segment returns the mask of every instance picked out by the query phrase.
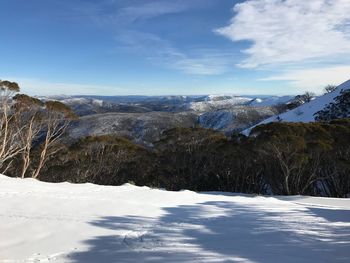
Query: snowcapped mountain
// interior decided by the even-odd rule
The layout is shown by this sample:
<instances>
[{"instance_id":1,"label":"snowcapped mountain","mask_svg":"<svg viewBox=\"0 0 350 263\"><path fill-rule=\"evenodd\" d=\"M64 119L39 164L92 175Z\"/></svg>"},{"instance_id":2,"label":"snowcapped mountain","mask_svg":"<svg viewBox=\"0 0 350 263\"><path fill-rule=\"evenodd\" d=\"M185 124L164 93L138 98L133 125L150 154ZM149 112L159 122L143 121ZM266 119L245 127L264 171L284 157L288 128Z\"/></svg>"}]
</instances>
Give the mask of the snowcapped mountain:
<instances>
[{"instance_id":1,"label":"snowcapped mountain","mask_svg":"<svg viewBox=\"0 0 350 263\"><path fill-rule=\"evenodd\" d=\"M229 134L233 131L241 131L265 119L278 113L276 105L285 104L292 100L293 96L241 96L224 94L222 95L174 96L68 96L59 96L45 97L40 99L47 100L57 100L71 107L76 114L80 116L79 120L74 122L68 129L69 137L75 139L85 136L91 135L114 134L122 136L126 136L137 142L149 144L158 139L160 134L165 130L177 127L193 127L198 125L202 127L221 131Z\"/></svg>"},{"instance_id":2,"label":"snowcapped mountain","mask_svg":"<svg viewBox=\"0 0 350 263\"><path fill-rule=\"evenodd\" d=\"M334 91L315 98L311 101L300 106L294 109L278 115L276 115L264 120L256 125L242 132L245 134L249 134L252 129L256 126L272 122L284 121L285 122L315 122L315 114L320 111L326 108L330 104L335 102L335 98L341 95L341 91L350 90L350 79L342 84L337 87Z\"/></svg>"},{"instance_id":3,"label":"snowcapped mountain","mask_svg":"<svg viewBox=\"0 0 350 263\"><path fill-rule=\"evenodd\" d=\"M253 100L252 99L247 97L236 96L232 95L208 95L201 101L197 101L189 103L188 108L191 110L199 112L204 112L208 111L221 109L225 108L229 108L233 106L239 105L243 105L248 103Z\"/></svg>"},{"instance_id":4,"label":"snowcapped mountain","mask_svg":"<svg viewBox=\"0 0 350 263\"><path fill-rule=\"evenodd\" d=\"M68 105L80 116L109 112L125 112L123 113L136 112L141 113L154 111L167 112L193 111L198 113L202 113L211 111L227 109L238 106L253 106L262 107L273 106L290 101L294 97L290 96L248 96L226 95L211 95L185 96L178 95L180 96L61 96L41 97L42 100L57 100Z\"/></svg>"}]
</instances>

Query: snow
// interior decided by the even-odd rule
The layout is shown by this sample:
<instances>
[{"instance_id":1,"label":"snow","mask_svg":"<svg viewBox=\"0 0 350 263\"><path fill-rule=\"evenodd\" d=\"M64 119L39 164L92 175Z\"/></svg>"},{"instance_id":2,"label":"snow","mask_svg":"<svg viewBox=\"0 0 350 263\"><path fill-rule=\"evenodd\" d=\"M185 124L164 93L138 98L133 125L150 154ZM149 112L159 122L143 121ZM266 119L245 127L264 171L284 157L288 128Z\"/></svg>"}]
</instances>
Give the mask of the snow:
<instances>
[{"instance_id":1,"label":"snow","mask_svg":"<svg viewBox=\"0 0 350 263\"><path fill-rule=\"evenodd\" d=\"M198 116L198 121L201 126L202 127L221 131L225 131L229 132L235 130L243 129L247 127L249 120L253 118L252 115L254 116L259 115L261 119L274 115L276 113L269 107L244 106L235 106L230 109L226 109L206 112Z\"/></svg>"},{"instance_id":2,"label":"snow","mask_svg":"<svg viewBox=\"0 0 350 263\"><path fill-rule=\"evenodd\" d=\"M202 112L214 110L216 109L229 108L236 105L243 105L251 101L252 100L251 98L235 96L223 95L208 95L205 101L195 102L191 102L189 105L189 109L196 111Z\"/></svg>"},{"instance_id":3,"label":"snow","mask_svg":"<svg viewBox=\"0 0 350 263\"><path fill-rule=\"evenodd\" d=\"M296 196L284 197L268 197L215 192L199 193L188 191L173 192L130 185L116 186L100 186L89 184L76 185L68 183L51 184L29 179L8 178L0 175L0 262L165 262L331 262L350 262L350 200Z\"/></svg>"},{"instance_id":4,"label":"snow","mask_svg":"<svg viewBox=\"0 0 350 263\"><path fill-rule=\"evenodd\" d=\"M257 98L251 101L250 105L255 106L272 106L277 105L282 103L283 104L288 102L293 99L293 96L270 96L272 97L262 98Z\"/></svg>"},{"instance_id":5,"label":"snow","mask_svg":"<svg viewBox=\"0 0 350 263\"><path fill-rule=\"evenodd\" d=\"M232 124L237 114L237 113L232 111L226 110L220 110L218 111L207 112L205 113L200 115L198 119L200 125L205 128L209 128L217 130L223 130L229 126L231 124Z\"/></svg>"},{"instance_id":6,"label":"snow","mask_svg":"<svg viewBox=\"0 0 350 263\"><path fill-rule=\"evenodd\" d=\"M202 112L221 109L229 109L233 106L241 105L254 106L264 107L273 106L282 103L286 103L292 99L292 96L281 96L257 97L256 98L249 96L250 97L231 95L209 95L204 98L204 101L193 102L189 103L189 109L196 111Z\"/></svg>"},{"instance_id":7,"label":"snow","mask_svg":"<svg viewBox=\"0 0 350 263\"><path fill-rule=\"evenodd\" d=\"M306 103L294 109L278 115L279 116L273 116L246 130L241 133L248 135L252 129L256 126L267 123L280 121L289 122L314 122L315 118L314 114L321 110L323 110L329 103L333 102L335 97L339 96L341 91L344 90L350 89L350 80L349 80L338 86L336 90L332 92L318 97L308 103Z\"/></svg>"},{"instance_id":8,"label":"snow","mask_svg":"<svg viewBox=\"0 0 350 263\"><path fill-rule=\"evenodd\" d=\"M61 102L68 105L72 105L76 104L77 105L82 105L87 104L91 101L89 99L85 98L68 98L61 100Z\"/></svg>"}]
</instances>

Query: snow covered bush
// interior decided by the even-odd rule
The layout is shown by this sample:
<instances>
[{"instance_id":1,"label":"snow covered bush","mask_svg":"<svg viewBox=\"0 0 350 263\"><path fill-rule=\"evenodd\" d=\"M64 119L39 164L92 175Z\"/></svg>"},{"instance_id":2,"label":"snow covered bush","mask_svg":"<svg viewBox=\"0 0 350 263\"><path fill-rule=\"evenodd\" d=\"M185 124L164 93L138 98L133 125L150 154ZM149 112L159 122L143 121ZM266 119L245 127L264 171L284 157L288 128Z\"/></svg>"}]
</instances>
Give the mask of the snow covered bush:
<instances>
[{"instance_id":1,"label":"snow covered bush","mask_svg":"<svg viewBox=\"0 0 350 263\"><path fill-rule=\"evenodd\" d=\"M341 94L335 98L333 102L329 104L322 110L316 113L315 114L315 120L318 121L329 121L334 119L349 118L350 116L350 90L343 90L339 93Z\"/></svg>"}]
</instances>

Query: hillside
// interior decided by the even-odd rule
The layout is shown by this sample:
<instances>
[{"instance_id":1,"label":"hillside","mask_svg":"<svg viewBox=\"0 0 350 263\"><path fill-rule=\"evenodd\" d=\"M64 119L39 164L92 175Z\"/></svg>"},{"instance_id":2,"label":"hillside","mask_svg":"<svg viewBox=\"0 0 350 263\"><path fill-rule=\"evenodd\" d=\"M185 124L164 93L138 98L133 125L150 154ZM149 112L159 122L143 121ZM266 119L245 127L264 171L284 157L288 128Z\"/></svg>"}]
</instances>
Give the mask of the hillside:
<instances>
[{"instance_id":1,"label":"hillside","mask_svg":"<svg viewBox=\"0 0 350 263\"><path fill-rule=\"evenodd\" d=\"M349 261L350 225L350 199L319 198L299 196L283 197L268 197L214 192L198 193L188 191L172 192L129 185L118 186L100 186L89 184L74 185L67 183L54 184L41 182L31 179L15 179L0 175L0 262L7 262L118 262L267 262L303 262L314 263L325 262L344 263Z\"/></svg>"},{"instance_id":2,"label":"hillside","mask_svg":"<svg viewBox=\"0 0 350 263\"><path fill-rule=\"evenodd\" d=\"M197 115L190 112L179 113L161 112L150 112L146 113L109 113L89 115L81 117L76 121L72 123L67 132L69 138L76 139L87 136L91 136L112 134L129 138L136 142L149 144L155 141L159 140L160 136L163 131L177 127L194 127L197 122Z\"/></svg>"},{"instance_id":3,"label":"hillside","mask_svg":"<svg viewBox=\"0 0 350 263\"><path fill-rule=\"evenodd\" d=\"M315 121L315 114L323 109L331 103L333 103L335 98L340 95L342 90L350 90L350 79L337 87L335 91L325 94L321 96L317 97L311 101L300 106L294 109L278 115L273 116L264 120L256 125L254 127L258 125L273 122L283 121L284 122L311 122ZM251 127L242 133L248 134L253 127Z\"/></svg>"},{"instance_id":4,"label":"hillside","mask_svg":"<svg viewBox=\"0 0 350 263\"><path fill-rule=\"evenodd\" d=\"M235 130L241 130L263 119L272 116L277 112L272 107L256 106L244 106L231 106L231 108L212 111L205 112L199 116L199 122L200 126L204 128L208 128L229 133Z\"/></svg>"}]
</instances>

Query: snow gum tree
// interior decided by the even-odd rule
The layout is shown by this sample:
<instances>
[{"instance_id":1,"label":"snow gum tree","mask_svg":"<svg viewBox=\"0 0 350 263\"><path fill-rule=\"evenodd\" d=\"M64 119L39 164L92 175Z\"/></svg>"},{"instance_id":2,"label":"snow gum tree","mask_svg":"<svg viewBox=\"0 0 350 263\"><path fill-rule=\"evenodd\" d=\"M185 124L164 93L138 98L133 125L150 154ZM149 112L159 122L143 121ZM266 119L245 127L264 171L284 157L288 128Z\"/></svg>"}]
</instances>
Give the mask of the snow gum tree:
<instances>
[{"instance_id":1,"label":"snow gum tree","mask_svg":"<svg viewBox=\"0 0 350 263\"><path fill-rule=\"evenodd\" d=\"M71 120L76 117L69 107L57 101L48 101L44 103L40 100L24 94L18 94L20 87L16 82L4 81L0 80L0 172L4 173L10 168L13 161L17 162L21 168L19 174L23 179L31 166L32 171L31 176L37 179L41 170L50 156L56 151L55 147L62 136ZM40 156L35 164L33 164L32 157L32 151L34 147L40 148ZM21 162L16 161L20 155Z\"/></svg>"},{"instance_id":2,"label":"snow gum tree","mask_svg":"<svg viewBox=\"0 0 350 263\"><path fill-rule=\"evenodd\" d=\"M12 159L21 152L23 148L20 142L19 138L22 131L23 127L16 128L13 124L15 120L16 116L16 112L12 109L12 99L13 95L20 91L19 85L15 82L5 81L0 80L0 168L3 173L8 169L12 162Z\"/></svg>"},{"instance_id":3,"label":"snow gum tree","mask_svg":"<svg viewBox=\"0 0 350 263\"><path fill-rule=\"evenodd\" d=\"M24 178L29 167L31 163L31 151L34 143L38 141L40 132L42 127L42 110L44 103L38 99L29 96L24 94L17 94L14 98L14 107L17 113L16 118L16 125L18 130L20 130L19 137L22 148L21 156L22 162L21 178Z\"/></svg>"},{"instance_id":4,"label":"snow gum tree","mask_svg":"<svg viewBox=\"0 0 350 263\"><path fill-rule=\"evenodd\" d=\"M44 138L41 147L39 160L37 165L33 172L32 177L34 178L38 178L43 167L48 159L55 153L59 150L57 143L64 133L72 119L75 119L76 117L72 110L69 107L62 103L57 101L49 101L44 104L44 109L41 115L42 122L41 126L44 132Z\"/></svg>"}]
</instances>

